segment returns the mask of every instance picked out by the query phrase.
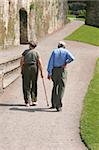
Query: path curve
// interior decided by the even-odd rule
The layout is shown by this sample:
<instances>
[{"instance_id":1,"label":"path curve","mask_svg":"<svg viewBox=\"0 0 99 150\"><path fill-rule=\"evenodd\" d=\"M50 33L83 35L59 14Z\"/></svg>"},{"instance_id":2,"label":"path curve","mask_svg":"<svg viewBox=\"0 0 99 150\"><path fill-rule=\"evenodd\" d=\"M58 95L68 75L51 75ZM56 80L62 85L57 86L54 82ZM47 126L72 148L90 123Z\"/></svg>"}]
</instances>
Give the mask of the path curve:
<instances>
[{"instance_id":1,"label":"path curve","mask_svg":"<svg viewBox=\"0 0 99 150\"><path fill-rule=\"evenodd\" d=\"M0 98L0 114L1 112L0 119L0 150L85 150L87 149L81 141L79 134L79 121L82 108L83 104L83 98L87 90L88 85L92 77L93 72L96 61L96 59L99 55L98 47L87 44L85 44L78 42L70 41L66 41L67 46L74 55L76 60L68 66L68 76L66 88L65 93L63 100L63 112L55 112L51 110L47 109L44 92L42 81L40 77L38 83L38 107L33 107L27 108L22 104L24 104L21 85L21 77L8 87L4 93ZM69 29L65 28L47 37L41 41L38 47L40 50L41 56L43 59L45 79L47 92L50 104L50 98L52 86L52 82L48 81L46 78L47 74L46 69L48 59L51 53L52 49L56 47L58 41L63 39L68 33L67 33ZM67 27L71 30L70 26Z\"/></svg>"}]
</instances>

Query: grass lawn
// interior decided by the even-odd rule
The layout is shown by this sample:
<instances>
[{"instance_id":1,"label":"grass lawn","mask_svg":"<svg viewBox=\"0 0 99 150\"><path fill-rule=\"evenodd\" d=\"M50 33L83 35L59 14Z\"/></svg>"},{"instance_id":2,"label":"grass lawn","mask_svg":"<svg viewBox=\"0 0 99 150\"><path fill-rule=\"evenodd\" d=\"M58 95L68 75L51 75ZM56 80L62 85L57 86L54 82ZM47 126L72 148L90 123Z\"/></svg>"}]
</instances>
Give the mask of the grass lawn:
<instances>
[{"instance_id":1,"label":"grass lawn","mask_svg":"<svg viewBox=\"0 0 99 150\"><path fill-rule=\"evenodd\" d=\"M85 19L83 18L76 18L76 15L68 15L67 18L71 21L76 20L85 21Z\"/></svg>"},{"instance_id":2,"label":"grass lawn","mask_svg":"<svg viewBox=\"0 0 99 150\"><path fill-rule=\"evenodd\" d=\"M82 25L80 28L75 31L70 35L67 37L65 37L65 40L71 40L78 41L91 44L94 45L99 46L99 28L94 27L86 25Z\"/></svg>"},{"instance_id":3,"label":"grass lawn","mask_svg":"<svg viewBox=\"0 0 99 150\"><path fill-rule=\"evenodd\" d=\"M68 18L76 18L76 15L67 15Z\"/></svg>"},{"instance_id":4,"label":"grass lawn","mask_svg":"<svg viewBox=\"0 0 99 150\"><path fill-rule=\"evenodd\" d=\"M89 149L90 150L99 150L99 57L96 64L96 67L94 73L93 79L91 81L89 85L88 90L84 99L83 111L82 111L80 123L81 135L82 139Z\"/></svg>"}]
</instances>

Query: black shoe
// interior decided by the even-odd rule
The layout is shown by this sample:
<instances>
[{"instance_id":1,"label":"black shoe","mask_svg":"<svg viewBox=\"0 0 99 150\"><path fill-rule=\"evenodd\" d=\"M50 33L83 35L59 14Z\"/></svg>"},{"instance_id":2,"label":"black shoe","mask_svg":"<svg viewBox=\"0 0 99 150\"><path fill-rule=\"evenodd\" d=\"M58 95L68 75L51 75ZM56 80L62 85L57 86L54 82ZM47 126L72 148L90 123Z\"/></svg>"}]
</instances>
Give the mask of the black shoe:
<instances>
[{"instance_id":1,"label":"black shoe","mask_svg":"<svg viewBox=\"0 0 99 150\"><path fill-rule=\"evenodd\" d=\"M56 107L57 112L62 111L62 108L61 107L57 108L59 107Z\"/></svg>"},{"instance_id":2,"label":"black shoe","mask_svg":"<svg viewBox=\"0 0 99 150\"><path fill-rule=\"evenodd\" d=\"M36 106L37 104L37 102L32 102L32 106Z\"/></svg>"},{"instance_id":3,"label":"black shoe","mask_svg":"<svg viewBox=\"0 0 99 150\"><path fill-rule=\"evenodd\" d=\"M54 109L56 107L52 106L48 109Z\"/></svg>"},{"instance_id":4,"label":"black shoe","mask_svg":"<svg viewBox=\"0 0 99 150\"><path fill-rule=\"evenodd\" d=\"M38 104L32 104L32 106L36 106Z\"/></svg>"}]
</instances>

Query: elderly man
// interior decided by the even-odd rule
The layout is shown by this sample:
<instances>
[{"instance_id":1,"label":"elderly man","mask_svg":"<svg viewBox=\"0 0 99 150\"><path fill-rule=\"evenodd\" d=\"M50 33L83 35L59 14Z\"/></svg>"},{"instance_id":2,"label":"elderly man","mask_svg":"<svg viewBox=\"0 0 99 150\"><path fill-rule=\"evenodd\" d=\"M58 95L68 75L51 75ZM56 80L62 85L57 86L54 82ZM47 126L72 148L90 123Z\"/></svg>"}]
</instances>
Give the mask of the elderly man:
<instances>
[{"instance_id":1,"label":"elderly man","mask_svg":"<svg viewBox=\"0 0 99 150\"><path fill-rule=\"evenodd\" d=\"M30 104L32 100L32 104L34 107L37 103L37 83L38 75L38 71L39 69L41 73L41 77L43 78L43 74L42 67L41 59L37 50L35 49L37 45L34 41L30 41L32 42L29 42L29 49L25 50L22 54L22 57L20 62L22 77L23 84L23 88L24 100L27 107L30 105Z\"/></svg>"},{"instance_id":2,"label":"elderly man","mask_svg":"<svg viewBox=\"0 0 99 150\"><path fill-rule=\"evenodd\" d=\"M52 107L51 105L50 109L56 108L57 112L58 111L62 110L62 100L65 88L65 83L67 75L66 66L74 60L74 56L65 48L65 43L64 41L60 41L58 44L58 48L54 49L51 55L49 60L47 69L48 73L48 78L49 80L52 79L53 83L52 95L51 99Z\"/></svg>"}]
</instances>

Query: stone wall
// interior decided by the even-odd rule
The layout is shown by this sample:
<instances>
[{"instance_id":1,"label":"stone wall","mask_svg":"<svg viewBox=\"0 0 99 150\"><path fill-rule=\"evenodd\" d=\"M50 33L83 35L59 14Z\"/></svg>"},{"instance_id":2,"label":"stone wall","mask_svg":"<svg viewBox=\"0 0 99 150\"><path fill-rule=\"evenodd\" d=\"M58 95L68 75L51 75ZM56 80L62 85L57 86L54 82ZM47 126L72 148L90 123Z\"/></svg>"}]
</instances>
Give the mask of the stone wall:
<instances>
[{"instance_id":1,"label":"stone wall","mask_svg":"<svg viewBox=\"0 0 99 150\"><path fill-rule=\"evenodd\" d=\"M91 26L99 27L99 1L95 0L96 1L88 1L87 4L87 14L85 23L88 25L93 25Z\"/></svg>"},{"instance_id":2,"label":"stone wall","mask_svg":"<svg viewBox=\"0 0 99 150\"><path fill-rule=\"evenodd\" d=\"M41 38L47 34L49 34L57 30L62 27L63 27L66 22L66 16L67 4L67 0L0 0L0 46L4 47L8 47L12 45L19 45L21 40L21 43L25 43L30 40L32 39L37 40ZM22 18L23 16L23 20Z\"/></svg>"}]
</instances>

